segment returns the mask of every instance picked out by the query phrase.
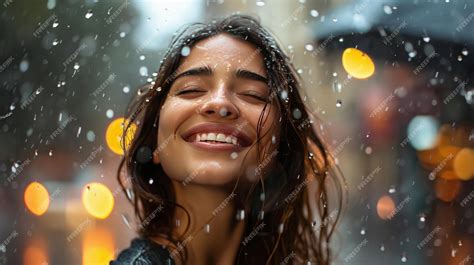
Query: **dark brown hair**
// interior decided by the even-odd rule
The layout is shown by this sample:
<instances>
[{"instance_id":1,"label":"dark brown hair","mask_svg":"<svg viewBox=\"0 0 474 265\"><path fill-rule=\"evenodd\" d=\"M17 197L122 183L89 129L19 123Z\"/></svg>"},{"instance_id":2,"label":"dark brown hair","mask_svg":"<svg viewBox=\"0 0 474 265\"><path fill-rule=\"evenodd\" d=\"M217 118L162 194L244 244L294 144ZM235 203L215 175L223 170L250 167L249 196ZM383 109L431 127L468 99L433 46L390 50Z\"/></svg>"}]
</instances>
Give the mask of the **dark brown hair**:
<instances>
[{"instance_id":1,"label":"dark brown hair","mask_svg":"<svg viewBox=\"0 0 474 265\"><path fill-rule=\"evenodd\" d=\"M130 121L123 134L127 135L132 123L138 125L133 140L127 149L119 167L118 176L119 181L134 207L136 215L141 223L139 233L143 237L161 237L168 241L175 250L188 235L175 235L173 231L175 226L174 213L179 209L186 211L182 206L176 204L174 192L169 177L165 174L161 165L154 164L151 160L151 151L158 147L157 134L160 111L183 57L180 53L184 47L192 47L196 42L221 33L226 33L255 45L264 58L264 63L272 93L259 119L257 133L257 146L262 138L261 129L265 108L275 102L281 116L275 126L280 126L281 134L274 165L249 191L249 196L245 199L251 206L244 235L256 234L252 239L241 245L235 263L240 264L260 264L301 263L310 261L314 264L329 264L331 256L329 242L341 213L344 195L343 178L334 164L321 137L313 126L315 118L301 96L305 94L293 65L272 36L260 24L257 20L249 16L236 14L207 24L198 23L187 26L174 35L168 50L162 61L155 81L150 85L140 88L137 98L133 100L129 106L125 117ZM329 213L328 192L330 188L336 199L335 203L331 202L332 214ZM317 181L316 194L310 194L308 182ZM180 252L180 258L186 260L186 251ZM315 213L310 205L310 200L316 206ZM154 181L155 185L148 185L151 177ZM260 215L264 211L263 221Z\"/></svg>"}]
</instances>

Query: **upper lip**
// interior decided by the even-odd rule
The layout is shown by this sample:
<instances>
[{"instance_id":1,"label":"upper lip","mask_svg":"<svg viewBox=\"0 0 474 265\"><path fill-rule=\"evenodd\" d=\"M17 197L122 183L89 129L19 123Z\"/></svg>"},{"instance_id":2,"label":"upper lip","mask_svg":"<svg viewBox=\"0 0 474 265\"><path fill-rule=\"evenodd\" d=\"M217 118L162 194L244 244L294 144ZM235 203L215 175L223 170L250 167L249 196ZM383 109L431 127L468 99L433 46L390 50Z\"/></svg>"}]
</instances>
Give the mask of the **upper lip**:
<instances>
[{"instance_id":1,"label":"upper lip","mask_svg":"<svg viewBox=\"0 0 474 265\"><path fill-rule=\"evenodd\" d=\"M251 145L252 139L244 132L243 132L242 128L239 129L234 126L228 124L212 123L202 123L194 126L182 134L183 139L189 142L189 137L197 133L211 133L209 132L218 133L222 133L226 135L231 135L236 137L239 144L244 147Z\"/></svg>"}]
</instances>

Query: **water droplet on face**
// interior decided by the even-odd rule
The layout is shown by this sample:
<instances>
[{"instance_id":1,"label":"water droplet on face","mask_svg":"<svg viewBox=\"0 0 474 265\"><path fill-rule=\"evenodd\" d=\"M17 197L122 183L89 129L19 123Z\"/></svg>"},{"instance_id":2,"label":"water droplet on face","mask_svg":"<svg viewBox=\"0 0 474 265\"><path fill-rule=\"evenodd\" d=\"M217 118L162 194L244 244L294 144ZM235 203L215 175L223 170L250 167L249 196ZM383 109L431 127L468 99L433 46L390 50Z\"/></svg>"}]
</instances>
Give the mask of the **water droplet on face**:
<instances>
[{"instance_id":1,"label":"water droplet on face","mask_svg":"<svg viewBox=\"0 0 474 265\"><path fill-rule=\"evenodd\" d=\"M204 228L206 233L208 233L209 235L210 231L210 224L206 224Z\"/></svg>"},{"instance_id":2,"label":"water droplet on face","mask_svg":"<svg viewBox=\"0 0 474 265\"><path fill-rule=\"evenodd\" d=\"M342 101L338 99L336 102L336 107L338 107L338 108L342 106Z\"/></svg>"},{"instance_id":3,"label":"water droplet on face","mask_svg":"<svg viewBox=\"0 0 474 265\"><path fill-rule=\"evenodd\" d=\"M181 50L181 55L184 56L188 56L190 53L190 48L188 46L184 46Z\"/></svg>"},{"instance_id":4,"label":"water droplet on face","mask_svg":"<svg viewBox=\"0 0 474 265\"><path fill-rule=\"evenodd\" d=\"M236 152L232 152L230 156L232 160L233 159L235 159L239 156L238 155Z\"/></svg>"},{"instance_id":5,"label":"water droplet on face","mask_svg":"<svg viewBox=\"0 0 474 265\"><path fill-rule=\"evenodd\" d=\"M318 17L319 13L318 11L313 9L313 10L310 11L310 15L313 17Z\"/></svg>"},{"instance_id":6,"label":"water droplet on face","mask_svg":"<svg viewBox=\"0 0 474 265\"><path fill-rule=\"evenodd\" d=\"M275 135L272 135L272 140L271 138L272 144L275 144L276 143L276 139Z\"/></svg>"},{"instance_id":7,"label":"water droplet on face","mask_svg":"<svg viewBox=\"0 0 474 265\"><path fill-rule=\"evenodd\" d=\"M89 11L85 14L85 18L88 19L92 17L93 15L93 14L92 10L87 10Z\"/></svg>"},{"instance_id":8,"label":"water droplet on face","mask_svg":"<svg viewBox=\"0 0 474 265\"><path fill-rule=\"evenodd\" d=\"M176 227L179 227L180 225L180 219L176 219L175 222Z\"/></svg>"},{"instance_id":9,"label":"water droplet on face","mask_svg":"<svg viewBox=\"0 0 474 265\"><path fill-rule=\"evenodd\" d=\"M227 116L228 112L227 108L223 107L219 110L219 113L221 117L225 117Z\"/></svg>"}]
</instances>

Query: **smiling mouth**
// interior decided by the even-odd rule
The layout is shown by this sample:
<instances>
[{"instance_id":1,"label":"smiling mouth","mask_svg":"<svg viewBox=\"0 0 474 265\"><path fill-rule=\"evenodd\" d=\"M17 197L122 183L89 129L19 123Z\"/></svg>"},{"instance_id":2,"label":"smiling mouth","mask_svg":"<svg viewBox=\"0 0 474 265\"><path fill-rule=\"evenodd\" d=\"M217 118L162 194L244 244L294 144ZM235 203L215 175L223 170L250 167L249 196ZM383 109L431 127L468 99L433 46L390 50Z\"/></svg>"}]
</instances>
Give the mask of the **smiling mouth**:
<instances>
[{"instance_id":1,"label":"smiling mouth","mask_svg":"<svg viewBox=\"0 0 474 265\"><path fill-rule=\"evenodd\" d=\"M193 143L205 143L213 145L225 145L239 147L246 147L250 145L248 142L243 139L237 137L233 135L229 135L222 133L216 133L210 132L208 133L197 133L193 134L185 139L185 141Z\"/></svg>"}]
</instances>

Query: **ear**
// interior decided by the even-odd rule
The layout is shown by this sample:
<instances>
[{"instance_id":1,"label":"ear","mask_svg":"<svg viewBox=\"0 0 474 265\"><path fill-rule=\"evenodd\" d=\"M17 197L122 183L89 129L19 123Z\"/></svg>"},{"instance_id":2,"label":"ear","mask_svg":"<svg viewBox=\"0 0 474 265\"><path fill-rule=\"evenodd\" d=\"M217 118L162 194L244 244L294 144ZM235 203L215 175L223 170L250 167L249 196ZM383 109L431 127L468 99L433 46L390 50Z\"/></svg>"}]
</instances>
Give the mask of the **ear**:
<instances>
[{"instance_id":1,"label":"ear","mask_svg":"<svg viewBox=\"0 0 474 265\"><path fill-rule=\"evenodd\" d=\"M160 160L158 152L158 149L155 149L152 155L154 165L155 164L160 164Z\"/></svg>"}]
</instances>

